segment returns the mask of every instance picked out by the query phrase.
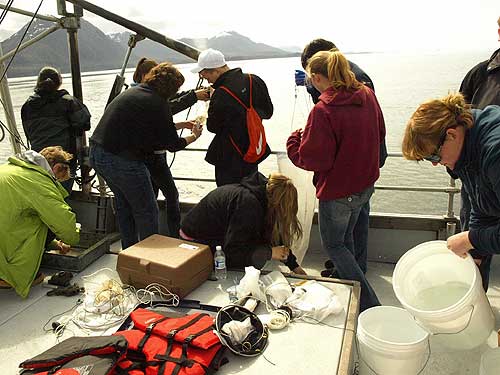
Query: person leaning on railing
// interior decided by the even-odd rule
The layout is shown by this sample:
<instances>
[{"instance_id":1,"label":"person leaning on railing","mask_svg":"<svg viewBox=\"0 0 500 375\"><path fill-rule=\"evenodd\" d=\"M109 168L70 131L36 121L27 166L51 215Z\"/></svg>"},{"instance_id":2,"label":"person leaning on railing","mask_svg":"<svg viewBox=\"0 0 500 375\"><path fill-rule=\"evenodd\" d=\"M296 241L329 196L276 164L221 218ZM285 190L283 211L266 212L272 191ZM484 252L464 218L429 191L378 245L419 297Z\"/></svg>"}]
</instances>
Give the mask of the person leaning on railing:
<instances>
[{"instance_id":1,"label":"person leaning on railing","mask_svg":"<svg viewBox=\"0 0 500 375\"><path fill-rule=\"evenodd\" d=\"M472 208L469 229L448 238L447 242L448 248L463 258L469 251L473 257L484 258L479 266L484 289L488 289L491 255L500 253L500 106L493 105L487 106L482 110L470 108L461 94L451 94L445 97L425 102L419 106L408 122L403 139L402 148L403 155L406 159L419 161L424 160L430 161L435 167L439 164L449 168L462 182L462 188L466 190L470 198Z\"/></svg>"},{"instance_id":2,"label":"person leaning on railing","mask_svg":"<svg viewBox=\"0 0 500 375\"><path fill-rule=\"evenodd\" d=\"M41 282L44 275L38 272L42 258L45 249L58 250L63 254L70 250L67 244L74 245L79 242L79 231L76 226L76 215L64 200L69 194L60 183L70 178L70 163L73 156L66 152L60 147L46 147L38 153L31 149L8 159L8 163L0 166L0 197L2 197L2 208L0 212L0 288L13 288L22 297L27 297L31 286ZM62 240L58 242L55 238Z\"/></svg>"},{"instance_id":3,"label":"person leaning on railing","mask_svg":"<svg viewBox=\"0 0 500 375\"><path fill-rule=\"evenodd\" d=\"M91 116L86 106L79 100L71 95L65 90L60 88L62 84L62 78L60 72L54 67L45 67L40 70L34 92L26 101L21 108L21 116L23 128L32 150L39 152L46 147L58 145L71 154L76 156L77 148L77 138L90 129L90 120ZM71 160L71 177L62 183L66 190L71 193L75 174L77 169L77 162L76 157Z\"/></svg>"},{"instance_id":4,"label":"person leaning on railing","mask_svg":"<svg viewBox=\"0 0 500 375\"><path fill-rule=\"evenodd\" d=\"M149 173L145 164L146 157L156 150L166 149L171 152L182 150L189 144L197 140L203 130L195 126L192 121L174 123L169 103L169 99L175 94L184 82L184 76L170 63L161 63L153 68L146 76L143 84L130 88L115 98L106 109L90 140L90 163L97 173L103 177L114 194L115 198L122 245L124 249L153 234L158 233L158 208ZM177 130L182 128L191 129L192 134L182 138L177 134Z\"/></svg>"}]
</instances>

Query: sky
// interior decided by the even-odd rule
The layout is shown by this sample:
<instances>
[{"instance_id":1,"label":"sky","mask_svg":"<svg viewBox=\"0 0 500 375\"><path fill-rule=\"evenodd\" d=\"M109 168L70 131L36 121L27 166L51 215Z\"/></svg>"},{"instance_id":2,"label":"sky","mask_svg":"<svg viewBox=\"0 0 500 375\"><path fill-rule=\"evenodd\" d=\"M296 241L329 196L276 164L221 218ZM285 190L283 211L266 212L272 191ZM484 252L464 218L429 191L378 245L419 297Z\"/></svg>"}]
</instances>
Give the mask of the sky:
<instances>
[{"instance_id":1,"label":"sky","mask_svg":"<svg viewBox=\"0 0 500 375\"><path fill-rule=\"evenodd\" d=\"M342 50L348 52L414 50L473 50L483 49L492 50L498 48L497 20L500 16L500 0L358 0L354 1L322 0L302 3L282 0L254 0L250 1L220 0L214 2L195 0L181 1L151 0L88 0L92 3L176 39L184 37L198 38L214 36L223 31L235 31L248 37L254 41L278 47L291 46L302 47L312 39L320 37L331 40ZM0 26L0 41L6 38L30 21L28 17L9 13ZM106 33L119 32L125 29L89 12L85 12L83 17ZM34 12L40 0L14 0L13 6ZM56 0L45 0L39 13L57 16ZM0 4L5 4L8 0L0 0ZM69 11L73 7L68 3Z\"/></svg>"}]
</instances>

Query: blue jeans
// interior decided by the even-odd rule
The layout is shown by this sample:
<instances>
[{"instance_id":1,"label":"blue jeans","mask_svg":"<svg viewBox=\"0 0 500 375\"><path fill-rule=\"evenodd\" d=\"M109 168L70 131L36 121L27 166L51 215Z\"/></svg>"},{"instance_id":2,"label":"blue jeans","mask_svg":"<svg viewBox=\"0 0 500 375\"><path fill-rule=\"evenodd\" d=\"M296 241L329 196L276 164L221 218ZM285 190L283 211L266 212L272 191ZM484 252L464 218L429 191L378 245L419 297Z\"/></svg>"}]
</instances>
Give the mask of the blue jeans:
<instances>
[{"instance_id":1,"label":"blue jeans","mask_svg":"<svg viewBox=\"0 0 500 375\"><path fill-rule=\"evenodd\" d=\"M181 217L179 199L179 194L166 159L166 153L160 154L152 154L146 161L146 166L151 176L155 198L158 194L158 189L161 190L165 198L165 201L167 213L167 223L170 237L179 238L179 233Z\"/></svg>"},{"instance_id":2,"label":"blue jeans","mask_svg":"<svg viewBox=\"0 0 500 375\"><path fill-rule=\"evenodd\" d=\"M373 185L360 193L351 195L346 197L328 201L319 200L319 224L322 244L329 257L333 263L340 278L345 279L359 281L361 285L360 312L372 307L381 305L374 291L368 282L361 267L356 260L353 232L361 211L369 200L374 190Z\"/></svg>"},{"instance_id":3,"label":"blue jeans","mask_svg":"<svg viewBox=\"0 0 500 375\"><path fill-rule=\"evenodd\" d=\"M99 175L103 177L114 194L115 198L118 221L121 235L122 249L125 249L159 231L158 218L158 208L152 186L150 175L144 163L140 161L128 160L106 151L98 144L92 143L90 149L90 164Z\"/></svg>"},{"instance_id":4,"label":"blue jeans","mask_svg":"<svg viewBox=\"0 0 500 375\"><path fill-rule=\"evenodd\" d=\"M370 207L370 203L368 200L361 208L359 214L358 219L353 230L354 248L354 253L356 261L363 272L363 273L367 273L367 260L368 242L369 220Z\"/></svg>"}]
</instances>

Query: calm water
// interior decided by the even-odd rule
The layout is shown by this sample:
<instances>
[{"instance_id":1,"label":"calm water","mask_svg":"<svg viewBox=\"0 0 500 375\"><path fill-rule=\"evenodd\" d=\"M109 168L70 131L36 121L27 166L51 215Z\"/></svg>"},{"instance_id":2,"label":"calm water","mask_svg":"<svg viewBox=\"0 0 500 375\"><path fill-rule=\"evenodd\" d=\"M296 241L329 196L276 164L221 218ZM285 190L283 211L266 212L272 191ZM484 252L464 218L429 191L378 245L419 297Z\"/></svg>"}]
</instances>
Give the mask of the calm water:
<instances>
[{"instance_id":1,"label":"calm water","mask_svg":"<svg viewBox=\"0 0 500 375\"><path fill-rule=\"evenodd\" d=\"M476 63L489 57L490 51L479 52L406 54L391 53L358 54L348 55L349 59L361 66L371 77L374 82L377 95L385 116L387 131L387 143L389 152L400 152L400 145L406 122L419 103L430 98L442 96L457 90L464 75ZM303 127L312 104L303 86L296 89L294 83L294 69L300 68L300 59L296 58L256 60L229 62L230 67L242 67L244 71L255 73L264 79L268 86L275 108L274 116L265 123L268 141L274 151L285 150L286 139L292 130ZM377 191L372 200L372 211L386 212L430 214L445 214L447 205L447 195L443 193L393 192ZM377 184L415 186L447 186L449 179L442 167L433 167L428 163L417 163L405 161L401 158L389 158ZM92 114L92 129L96 126L103 112L116 71L109 71L84 74L83 81L84 100ZM204 161L204 153L192 152L179 152L172 167L174 176L213 178L214 174L213 167ZM35 83L35 76L8 80L19 130L24 138L20 118L20 107L31 93ZM181 182L177 183L182 198L187 200L199 198L214 188L214 184ZM179 65L187 80L183 89L193 88L197 81L197 76L189 71L191 64ZM213 136L206 131L192 147L207 148ZM0 145L0 162L4 162L11 152L10 145L7 138ZM269 157L260 168L264 173L277 170L275 157ZM189 118L193 119L204 111L205 103L200 103L192 108ZM63 87L71 91L71 79L65 76ZM177 122L185 119L187 111L176 115ZM127 82L131 82L132 71L127 71ZM458 212L458 202L454 208ZM3 111L0 117L4 122Z\"/></svg>"}]
</instances>

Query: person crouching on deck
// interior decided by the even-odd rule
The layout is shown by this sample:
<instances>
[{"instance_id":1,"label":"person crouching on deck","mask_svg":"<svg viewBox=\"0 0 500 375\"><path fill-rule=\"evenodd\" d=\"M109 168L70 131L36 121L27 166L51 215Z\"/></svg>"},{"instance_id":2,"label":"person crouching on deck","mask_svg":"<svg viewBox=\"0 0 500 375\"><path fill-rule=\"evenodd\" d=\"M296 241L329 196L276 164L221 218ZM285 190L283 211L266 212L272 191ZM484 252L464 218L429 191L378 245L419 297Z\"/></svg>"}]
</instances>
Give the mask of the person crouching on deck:
<instances>
[{"instance_id":1,"label":"person crouching on deck","mask_svg":"<svg viewBox=\"0 0 500 375\"><path fill-rule=\"evenodd\" d=\"M76 216L64 199L69 195L60 182L70 179L70 162L73 156L57 146L43 148L40 153L30 150L8 159L8 163L0 166L0 195L2 199L2 207L0 214L0 288L13 288L21 297L27 297L31 286L42 281L43 276L38 273L44 249L53 249L66 253L70 247L64 243L75 245L79 242L79 232L76 226ZM56 241L55 237L65 242Z\"/></svg>"},{"instance_id":2,"label":"person crouching on deck","mask_svg":"<svg viewBox=\"0 0 500 375\"><path fill-rule=\"evenodd\" d=\"M319 224L322 243L340 278L359 281L361 285L360 311L380 304L374 291L368 282L361 267L360 254L356 254L353 235L354 228L362 208L366 205L374 191L374 183L379 177L379 160L381 145L385 136L385 126L382 112L373 91L358 81L349 67L349 61L337 50L318 52L309 59L306 70L312 84L321 94L318 102L311 111L304 130L300 129L291 134L287 142L287 153L293 164L302 169L314 171L314 183L319 204Z\"/></svg>"},{"instance_id":3,"label":"person crouching on deck","mask_svg":"<svg viewBox=\"0 0 500 375\"><path fill-rule=\"evenodd\" d=\"M209 244L214 252L216 245L221 245L226 256L227 266L231 268L243 268L247 266L262 268L266 262L271 259L283 262L293 272L299 274L306 274L297 262L295 256L290 249L292 242L302 236L302 229L297 217L298 205L296 188L288 177L278 173L271 174L269 179L257 172L242 179L240 183L221 186L212 191L199 202L184 218L181 225L181 238L198 242Z\"/></svg>"}]
</instances>

